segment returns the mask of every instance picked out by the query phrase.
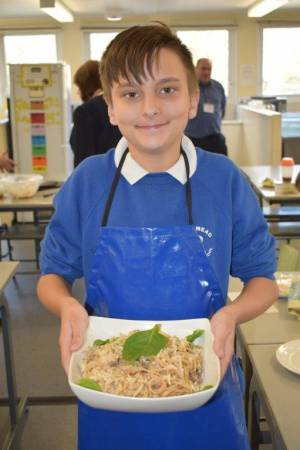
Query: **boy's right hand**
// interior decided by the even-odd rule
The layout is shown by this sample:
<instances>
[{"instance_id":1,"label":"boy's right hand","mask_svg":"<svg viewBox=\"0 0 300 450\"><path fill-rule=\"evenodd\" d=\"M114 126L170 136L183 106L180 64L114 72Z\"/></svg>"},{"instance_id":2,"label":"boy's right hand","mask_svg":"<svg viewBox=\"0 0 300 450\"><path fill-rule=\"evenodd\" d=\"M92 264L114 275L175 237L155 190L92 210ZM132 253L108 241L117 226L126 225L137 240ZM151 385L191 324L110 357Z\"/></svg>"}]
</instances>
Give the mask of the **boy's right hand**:
<instances>
[{"instance_id":1,"label":"boy's right hand","mask_svg":"<svg viewBox=\"0 0 300 450\"><path fill-rule=\"evenodd\" d=\"M79 349L82 345L85 332L88 325L88 315L84 307L73 297L69 297L67 302L63 302L63 306L61 312L61 325L59 341L61 356L61 360L64 370L68 376L68 373L71 355L72 352Z\"/></svg>"}]
</instances>

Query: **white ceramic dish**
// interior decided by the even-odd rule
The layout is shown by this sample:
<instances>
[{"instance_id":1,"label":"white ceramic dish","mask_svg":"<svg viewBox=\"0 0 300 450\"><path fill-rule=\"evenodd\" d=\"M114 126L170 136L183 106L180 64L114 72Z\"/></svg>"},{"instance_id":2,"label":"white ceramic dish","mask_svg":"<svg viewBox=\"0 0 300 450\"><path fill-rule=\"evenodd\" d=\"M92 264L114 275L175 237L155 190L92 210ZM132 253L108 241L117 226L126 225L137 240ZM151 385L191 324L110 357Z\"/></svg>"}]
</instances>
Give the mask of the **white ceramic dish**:
<instances>
[{"instance_id":1,"label":"white ceramic dish","mask_svg":"<svg viewBox=\"0 0 300 450\"><path fill-rule=\"evenodd\" d=\"M94 408L127 412L168 412L192 410L205 404L215 394L220 382L220 365L219 360L213 351L213 337L210 328L210 323L208 319L195 319L176 321L135 321L97 317L92 316L89 320L89 326L85 337L85 341L80 350L73 353L71 358L68 381L73 392L81 401ZM198 393L177 396L158 398L138 398L114 395L100 392L82 387L77 384L81 377L80 370L80 364L83 358L84 353L88 346L92 345L95 339L106 339L121 334L125 334L133 330L146 330L151 328L157 323L161 324L161 330L168 334L177 336L183 338L190 334L196 329L200 328L205 330L204 334L194 342L204 347L204 380L203 385L212 385L213 387Z\"/></svg>"},{"instance_id":2,"label":"white ceramic dish","mask_svg":"<svg viewBox=\"0 0 300 450\"><path fill-rule=\"evenodd\" d=\"M295 373L300 375L300 339L296 340L290 341L282 345L277 349L276 353L276 357L278 361L282 366L291 371Z\"/></svg>"}]
</instances>

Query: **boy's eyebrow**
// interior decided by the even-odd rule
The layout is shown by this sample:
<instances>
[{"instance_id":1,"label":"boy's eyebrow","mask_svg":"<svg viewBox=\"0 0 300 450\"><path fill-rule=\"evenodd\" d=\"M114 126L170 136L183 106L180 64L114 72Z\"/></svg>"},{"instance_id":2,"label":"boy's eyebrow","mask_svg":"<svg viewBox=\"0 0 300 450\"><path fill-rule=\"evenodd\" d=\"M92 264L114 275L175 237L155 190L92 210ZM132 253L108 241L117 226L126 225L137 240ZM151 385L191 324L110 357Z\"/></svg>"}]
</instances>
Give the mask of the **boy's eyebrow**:
<instances>
[{"instance_id":1,"label":"boy's eyebrow","mask_svg":"<svg viewBox=\"0 0 300 450\"><path fill-rule=\"evenodd\" d=\"M157 84L162 84L170 82L178 82L182 81L178 78L176 77L167 77L157 81ZM118 84L118 88L134 87L135 86L139 85L139 83L131 82L119 82Z\"/></svg>"},{"instance_id":2,"label":"boy's eyebrow","mask_svg":"<svg viewBox=\"0 0 300 450\"><path fill-rule=\"evenodd\" d=\"M161 79L158 82L158 84L162 84L170 82L180 82L181 80L179 78L175 77L169 77Z\"/></svg>"}]
</instances>

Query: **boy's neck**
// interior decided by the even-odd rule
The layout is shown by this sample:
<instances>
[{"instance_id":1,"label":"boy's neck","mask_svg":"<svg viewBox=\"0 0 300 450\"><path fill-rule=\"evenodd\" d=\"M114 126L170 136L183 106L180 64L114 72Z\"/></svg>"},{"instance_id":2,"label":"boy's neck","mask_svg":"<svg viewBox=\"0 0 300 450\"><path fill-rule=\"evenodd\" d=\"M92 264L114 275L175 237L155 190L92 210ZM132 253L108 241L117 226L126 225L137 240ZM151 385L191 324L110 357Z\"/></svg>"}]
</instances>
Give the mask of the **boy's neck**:
<instances>
[{"instance_id":1,"label":"boy's neck","mask_svg":"<svg viewBox=\"0 0 300 450\"><path fill-rule=\"evenodd\" d=\"M153 172L165 172L171 168L178 160L180 156L180 147L177 152L167 153L168 154L162 153L157 154L145 153L141 154L141 153L136 151L136 150L129 147L129 151L133 159L149 173Z\"/></svg>"}]
</instances>

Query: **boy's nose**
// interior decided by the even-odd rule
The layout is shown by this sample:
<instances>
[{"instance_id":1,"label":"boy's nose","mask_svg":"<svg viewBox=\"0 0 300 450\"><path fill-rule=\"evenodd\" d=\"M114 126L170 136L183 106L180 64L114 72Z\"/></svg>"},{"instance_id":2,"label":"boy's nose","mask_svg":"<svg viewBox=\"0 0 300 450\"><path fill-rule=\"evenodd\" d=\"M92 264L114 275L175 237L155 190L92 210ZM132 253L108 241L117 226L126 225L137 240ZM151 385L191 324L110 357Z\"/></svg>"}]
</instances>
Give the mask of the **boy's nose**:
<instances>
[{"instance_id":1,"label":"boy's nose","mask_svg":"<svg viewBox=\"0 0 300 450\"><path fill-rule=\"evenodd\" d=\"M144 97L143 108L143 114L149 116L154 116L158 114L159 112L159 107L158 102L155 96L151 95L148 95Z\"/></svg>"}]
</instances>

